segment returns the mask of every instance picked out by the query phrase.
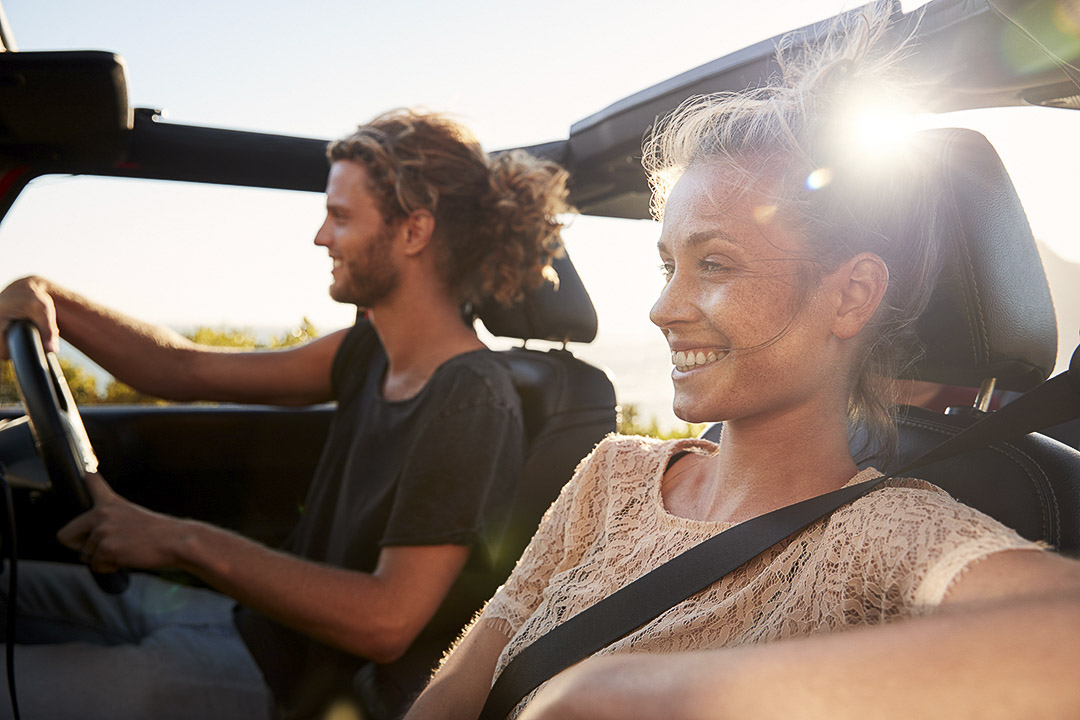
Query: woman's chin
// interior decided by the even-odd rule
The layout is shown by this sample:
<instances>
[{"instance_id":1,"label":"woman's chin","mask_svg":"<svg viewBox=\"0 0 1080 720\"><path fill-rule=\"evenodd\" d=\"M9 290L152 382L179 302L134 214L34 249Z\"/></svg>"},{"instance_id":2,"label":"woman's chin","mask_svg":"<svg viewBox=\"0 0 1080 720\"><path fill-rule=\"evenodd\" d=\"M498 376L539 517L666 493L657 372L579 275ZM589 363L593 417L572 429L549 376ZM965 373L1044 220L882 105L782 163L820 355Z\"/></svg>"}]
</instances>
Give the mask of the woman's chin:
<instances>
[{"instance_id":1,"label":"woman's chin","mask_svg":"<svg viewBox=\"0 0 1080 720\"><path fill-rule=\"evenodd\" d=\"M680 402L680 398L676 397L673 406L673 413L679 419L685 422L693 424L702 423L707 423L716 421L715 414L697 403L691 402Z\"/></svg>"}]
</instances>

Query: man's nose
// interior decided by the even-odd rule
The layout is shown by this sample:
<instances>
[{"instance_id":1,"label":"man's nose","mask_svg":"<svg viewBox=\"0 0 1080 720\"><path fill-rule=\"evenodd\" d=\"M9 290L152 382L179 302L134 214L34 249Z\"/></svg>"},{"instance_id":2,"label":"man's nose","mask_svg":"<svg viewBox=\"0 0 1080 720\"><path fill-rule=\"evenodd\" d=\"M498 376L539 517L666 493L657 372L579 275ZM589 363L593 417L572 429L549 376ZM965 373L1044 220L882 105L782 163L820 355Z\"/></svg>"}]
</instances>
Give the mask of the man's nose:
<instances>
[{"instance_id":1,"label":"man's nose","mask_svg":"<svg viewBox=\"0 0 1080 720\"><path fill-rule=\"evenodd\" d=\"M316 232L314 238L314 244L318 246L329 247L329 240L327 231L328 225L328 220L324 220Z\"/></svg>"}]
</instances>

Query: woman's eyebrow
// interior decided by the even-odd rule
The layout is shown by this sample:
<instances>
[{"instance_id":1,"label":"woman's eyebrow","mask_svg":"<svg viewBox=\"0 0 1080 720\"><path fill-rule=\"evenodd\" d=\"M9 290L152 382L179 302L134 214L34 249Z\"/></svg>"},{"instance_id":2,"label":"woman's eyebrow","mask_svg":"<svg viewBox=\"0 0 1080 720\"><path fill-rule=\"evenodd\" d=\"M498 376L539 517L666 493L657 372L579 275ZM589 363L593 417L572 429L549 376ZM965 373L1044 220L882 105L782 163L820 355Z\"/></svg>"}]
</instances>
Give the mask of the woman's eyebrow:
<instances>
[{"instance_id":1,"label":"woman's eyebrow","mask_svg":"<svg viewBox=\"0 0 1080 720\"><path fill-rule=\"evenodd\" d=\"M687 239L687 244L691 247L696 247L710 241L719 239L731 244L738 245L738 241L728 233L718 229L710 229L696 232L691 234Z\"/></svg>"},{"instance_id":2,"label":"woman's eyebrow","mask_svg":"<svg viewBox=\"0 0 1080 720\"><path fill-rule=\"evenodd\" d=\"M733 245L739 245L739 242L730 234L718 229L709 229L695 232L689 235L686 240L687 247L694 248L713 240L721 240ZM665 241L662 237L657 244L658 251L662 253L670 251Z\"/></svg>"}]
</instances>

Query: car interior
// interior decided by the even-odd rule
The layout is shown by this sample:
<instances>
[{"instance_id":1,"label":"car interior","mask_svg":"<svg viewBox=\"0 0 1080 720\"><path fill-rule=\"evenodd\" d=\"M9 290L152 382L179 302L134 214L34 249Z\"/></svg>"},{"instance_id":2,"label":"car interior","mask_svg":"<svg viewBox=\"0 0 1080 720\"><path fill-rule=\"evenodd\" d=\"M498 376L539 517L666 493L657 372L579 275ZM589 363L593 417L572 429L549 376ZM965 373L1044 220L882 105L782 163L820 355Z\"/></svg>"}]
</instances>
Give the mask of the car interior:
<instances>
[{"instance_id":1,"label":"car interior","mask_svg":"<svg viewBox=\"0 0 1080 720\"><path fill-rule=\"evenodd\" d=\"M970 425L988 410L992 392L1028 392L1052 374L1058 341L1053 304L1030 227L1008 174L990 143L976 132L932 131L942 187L953 208L939 283L918 330L928 349L910 375L920 380L981 389L975 406L941 413L908 406L899 418L900 454L892 463L870 456L861 462L888 471ZM0 52L0 220L32 179L49 174L84 174L323 192L328 167L322 140L167 123L155 110L129 107L124 61L107 51ZM280 542L294 523L328 428L333 407L275 408L226 405L82 407L82 418L104 472L118 493L151 509L206 520L272 545ZM533 291L512 308L476 307L476 316L492 334L522 343L505 352L523 405L528 446L524 472L498 571L507 575L546 508L590 449L616 427L618 378L575 356L566 343L590 343L597 333L597 312L568 255L555 261L561 284ZM1080 48L1064 56L1031 34L1053 2L933 0L918 14L899 17L897 32L915 32L919 50L907 61L914 72L935 73L937 111L1030 103L1080 110ZM778 37L763 41L632 95L572 125L567 138L523 148L565 165L572 175L571 202L584 214L627 218L649 218L649 188L639 162L642 136L652 124L692 94L743 89L774 71ZM919 475L1020 532L1069 554L1080 554L1080 451L1048 436L1033 433L926 467ZM15 493L20 557L75 561L55 540L55 532L68 518L58 514L21 407L1 407L0 458ZM1037 62L1006 67L985 52L978 39L990 33L1006 33ZM820 41L825 23L795 31L800 44ZM713 440L723 431L718 424L705 432Z\"/></svg>"}]
</instances>

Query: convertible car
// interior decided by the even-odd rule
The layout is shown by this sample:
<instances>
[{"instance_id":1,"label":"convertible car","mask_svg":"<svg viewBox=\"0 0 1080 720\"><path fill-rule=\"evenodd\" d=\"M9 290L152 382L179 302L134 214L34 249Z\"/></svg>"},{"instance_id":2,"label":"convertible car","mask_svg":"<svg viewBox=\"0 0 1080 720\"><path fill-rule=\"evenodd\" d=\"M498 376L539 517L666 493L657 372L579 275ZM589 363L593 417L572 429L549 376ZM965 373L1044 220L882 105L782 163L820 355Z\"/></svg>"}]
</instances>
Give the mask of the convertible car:
<instances>
[{"instance_id":1,"label":"convertible car","mask_svg":"<svg viewBox=\"0 0 1080 720\"><path fill-rule=\"evenodd\" d=\"M29 423L21 406L0 407L0 467L15 490L18 550L22 557L75 560L54 541L54 531L86 502L79 489L79 474L91 452L117 492L147 507L225 525L266 543L277 544L292 525L324 439L332 407L272 408L223 405L103 406L78 408L64 395L56 363L45 358L31 331L17 342L20 388L29 408ZM0 53L0 220L32 181L50 175L80 175L275 189L303 194L322 193L328 173L322 140L169 123L153 110L129 106L125 63L111 52L7 52ZM1029 391L1052 374L1058 350L1056 317L1042 263L1017 194L992 146L975 132L938 130L943 186L956 206L939 288L920 328L930 350L912 372L916 380L971 388L971 407L951 407L947 413L913 407L901 418L901 462L964 428L999 402ZM520 341L507 353L525 409L528 459L501 571L506 572L577 462L616 424L618 379L571 352L596 335L597 316L587 291L567 256L560 260L561 289L534 292L513 308L482 307L478 318L492 335ZM1071 5L1055 0L934 0L915 13L897 13L897 31L916 34L915 51L905 61L911 72L934 83L931 112L1028 104L1080 111L1080 41L1060 19ZM776 37L738 51L639 92L573 124L567 138L527 148L566 165L572 176L572 202L587 216L649 218L649 189L639 161L643 135L652 124L692 94L746 89L775 71ZM926 469L925 477L1030 536L1070 553L1080 552L1080 452L1048 436L1031 434ZM827 24L797 29L794 43L818 43ZM1067 427L1054 432L1068 442L1073 431ZM6 29L0 40L12 46Z\"/></svg>"}]
</instances>

